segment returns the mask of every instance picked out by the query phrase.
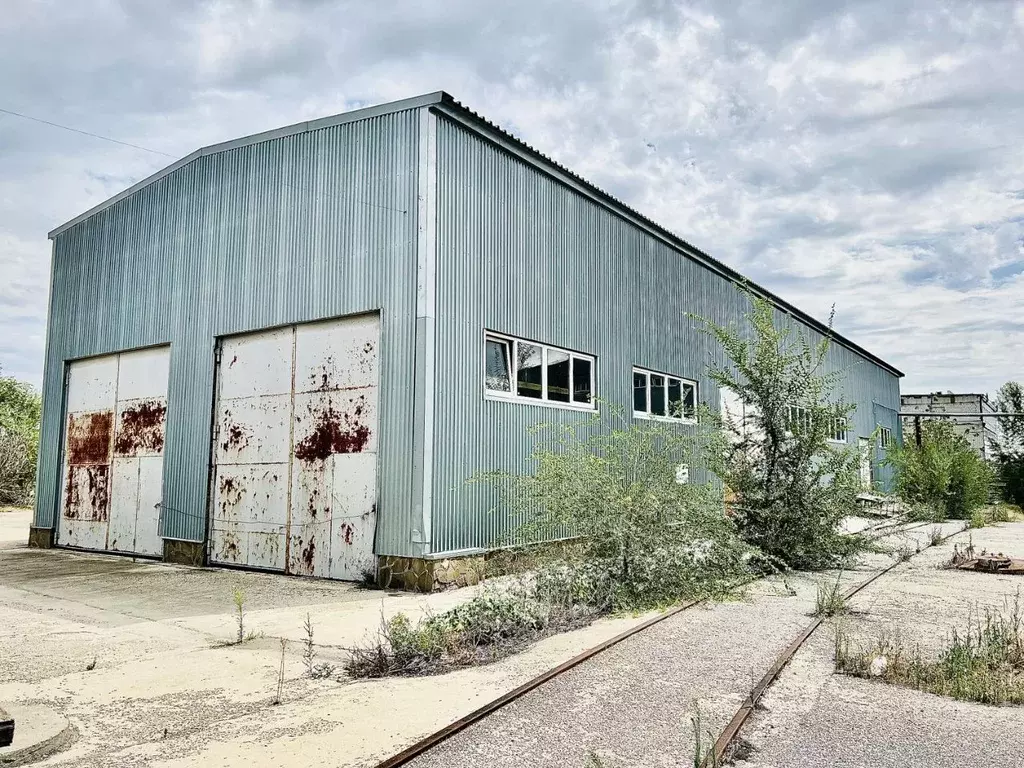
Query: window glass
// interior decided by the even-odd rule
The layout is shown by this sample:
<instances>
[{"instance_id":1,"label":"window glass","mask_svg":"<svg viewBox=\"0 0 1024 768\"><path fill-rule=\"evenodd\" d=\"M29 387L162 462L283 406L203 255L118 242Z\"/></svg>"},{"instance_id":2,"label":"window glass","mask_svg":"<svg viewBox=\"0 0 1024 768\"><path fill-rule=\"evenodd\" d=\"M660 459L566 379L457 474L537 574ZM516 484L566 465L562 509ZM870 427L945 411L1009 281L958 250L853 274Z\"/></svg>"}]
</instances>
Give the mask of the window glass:
<instances>
[{"instance_id":1,"label":"window glass","mask_svg":"<svg viewBox=\"0 0 1024 768\"><path fill-rule=\"evenodd\" d=\"M683 409L682 414L684 418L692 419L696 417L696 388L693 384L684 383L683 388Z\"/></svg>"},{"instance_id":2,"label":"window glass","mask_svg":"<svg viewBox=\"0 0 1024 768\"><path fill-rule=\"evenodd\" d=\"M678 418L683 418L682 401L682 383L679 379L673 378L668 378L668 415Z\"/></svg>"},{"instance_id":3,"label":"window glass","mask_svg":"<svg viewBox=\"0 0 1024 768\"><path fill-rule=\"evenodd\" d=\"M650 398L650 413L654 415L666 416L666 404L665 379L662 375L650 374L650 387L651 391Z\"/></svg>"},{"instance_id":4,"label":"window glass","mask_svg":"<svg viewBox=\"0 0 1024 768\"><path fill-rule=\"evenodd\" d=\"M543 358L542 347L524 342L517 342L516 346L517 380L517 394L522 397L537 398L542 398L543 372Z\"/></svg>"},{"instance_id":5,"label":"window glass","mask_svg":"<svg viewBox=\"0 0 1024 768\"><path fill-rule=\"evenodd\" d=\"M486 361L485 384L487 389L500 392L511 392L510 373L510 367L509 342L505 340L494 339L488 338L486 342Z\"/></svg>"},{"instance_id":6,"label":"window glass","mask_svg":"<svg viewBox=\"0 0 1024 768\"><path fill-rule=\"evenodd\" d=\"M591 360L574 356L572 361L573 395L573 401L582 404L590 404L592 401L591 382L592 374L592 365Z\"/></svg>"},{"instance_id":7,"label":"window glass","mask_svg":"<svg viewBox=\"0 0 1024 768\"><path fill-rule=\"evenodd\" d=\"M648 376L644 373L634 371L633 376L633 384L634 412L647 413L648 409L647 394Z\"/></svg>"},{"instance_id":8,"label":"window glass","mask_svg":"<svg viewBox=\"0 0 1024 768\"><path fill-rule=\"evenodd\" d=\"M546 352L547 358L547 398L552 401L561 402L570 402L570 354L561 350L548 348Z\"/></svg>"}]
</instances>

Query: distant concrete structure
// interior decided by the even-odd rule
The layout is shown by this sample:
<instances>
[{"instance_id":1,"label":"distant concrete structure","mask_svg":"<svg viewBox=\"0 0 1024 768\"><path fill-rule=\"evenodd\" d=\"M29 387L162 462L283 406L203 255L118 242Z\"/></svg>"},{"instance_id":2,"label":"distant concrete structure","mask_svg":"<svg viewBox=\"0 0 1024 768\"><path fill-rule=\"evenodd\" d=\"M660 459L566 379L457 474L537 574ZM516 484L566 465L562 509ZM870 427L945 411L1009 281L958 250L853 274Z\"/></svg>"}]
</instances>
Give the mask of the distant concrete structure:
<instances>
[{"instance_id":1,"label":"distant concrete structure","mask_svg":"<svg viewBox=\"0 0 1024 768\"><path fill-rule=\"evenodd\" d=\"M956 416L941 418L953 424L956 431L965 437L974 450L985 460L994 459L992 442L999 437L998 419L982 414L994 414L995 410L985 394L940 392L927 394L901 394L901 410L904 439L909 442L915 442L918 418L907 413L921 414L920 423L924 422L929 414L961 414ZM978 416L968 415L978 412Z\"/></svg>"}]
</instances>

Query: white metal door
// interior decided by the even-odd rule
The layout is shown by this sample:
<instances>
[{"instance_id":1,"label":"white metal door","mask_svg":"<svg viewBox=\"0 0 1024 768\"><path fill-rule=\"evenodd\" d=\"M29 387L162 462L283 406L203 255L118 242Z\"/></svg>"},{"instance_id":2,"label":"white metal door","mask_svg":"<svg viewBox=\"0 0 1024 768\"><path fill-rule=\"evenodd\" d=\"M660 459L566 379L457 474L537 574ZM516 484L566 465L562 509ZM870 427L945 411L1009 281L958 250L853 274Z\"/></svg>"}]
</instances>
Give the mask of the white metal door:
<instances>
[{"instance_id":1,"label":"white metal door","mask_svg":"<svg viewBox=\"0 0 1024 768\"><path fill-rule=\"evenodd\" d=\"M164 346L73 362L69 366L60 521L57 534L58 543L71 547L151 555L163 553L158 527L163 475L163 450L166 418L169 347Z\"/></svg>"},{"instance_id":2,"label":"white metal door","mask_svg":"<svg viewBox=\"0 0 1024 768\"><path fill-rule=\"evenodd\" d=\"M373 563L373 538L376 522L376 467L377 463L379 318L374 314L265 331L224 339L219 357L211 523L210 560L326 578L358 580Z\"/></svg>"}]
</instances>

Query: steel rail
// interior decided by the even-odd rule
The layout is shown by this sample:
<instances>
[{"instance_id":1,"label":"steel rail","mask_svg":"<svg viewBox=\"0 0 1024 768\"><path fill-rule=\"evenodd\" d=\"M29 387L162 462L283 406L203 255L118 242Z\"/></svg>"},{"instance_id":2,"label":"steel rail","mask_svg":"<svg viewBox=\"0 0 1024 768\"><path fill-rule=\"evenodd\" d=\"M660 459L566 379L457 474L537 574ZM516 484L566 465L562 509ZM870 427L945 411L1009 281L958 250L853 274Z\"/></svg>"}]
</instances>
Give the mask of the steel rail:
<instances>
[{"instance_id":1,"label":"steel rail","mask_svg":"<svg viewBox=\"0 0 1024 768\"><path fill-rule=\"evenodd\" d=\"M684 603L649 619L588 649L498 697L450 724L424 737L400 752L378 763L374 768L397 768L404 765L494 712L574 667L650 627L674 616L688 609L708 602L703 599ZM868 533L880 528L898 527L900 522L890 527L887 520L872 526L858 533ZM872 577L876 578L899 563L895 563ZM807 637L814 629L806 630ZM865 586L870 580L857 588Z\"/></svg>"},{"instance_id":2,"label":"steel rail","mask_svg":"<svg viewBox=\"0 0 1024 768\"><path fill-rule=\"evenodd\" d=\"M425 737L401 752L377 764L376 768L394 768L405 765L416 757L501 708L563 673L598 654L654 625L706 601L697 600L683 604L651 618L579 654L491 701L456 721Z\"/></svg>"},{"instance_id":3,"label":"steel rail","mask_svg":"<svg viewBox=\"0 0 1024 768\"><path fill-rule=\"evenodd\" d=\"M712 768L722 765L729 747L755 708L760 699L805 642L825 621L826 617L822 616L817 618L801 632L779 656L746 698L702 761L701 768ZM859 592L900 565L903 561L896 561L844 592L844 599L849 600ZM936 543L941 543L966 530L966 526L942 538Z\"/></svg>"}]
</instances>

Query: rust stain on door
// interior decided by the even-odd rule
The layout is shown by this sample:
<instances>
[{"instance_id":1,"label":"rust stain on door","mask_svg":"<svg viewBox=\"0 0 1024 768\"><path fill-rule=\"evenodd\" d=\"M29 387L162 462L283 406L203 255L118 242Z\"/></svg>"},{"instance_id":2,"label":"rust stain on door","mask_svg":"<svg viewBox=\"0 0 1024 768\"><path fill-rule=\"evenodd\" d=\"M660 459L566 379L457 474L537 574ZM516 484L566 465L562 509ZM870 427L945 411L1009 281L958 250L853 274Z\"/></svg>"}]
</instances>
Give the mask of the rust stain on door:
<instances>
[{"instance_id":1,"label":"rust stain on door","mask_svg":"<svg viewBox=\"0 0 1024 768\"><path fill-rule=\"evenodd\" d=\"M362 452L368 443L371 435L370 427L362 421L365 397L360 397L351 411L340 413L332 406L329 400L310 407L311 415L314 425L312 431L295 446L294 454L297 459L308 462L325 461L330 455L357 453Z\"/></svg>"},{"instance_id":2,"label":"rust stain on door","mask_svg":"<svg viewBox=\"0 0 1024 768\"><path fill-rule=\"evenodd\" d=\"M68 465L104 464L109 463L113 421L113 411L101 411L89 413L71 414L68 418L67 437Z\"/></svg>"},{"instance_id":3,"label":"rust stain on door","mask_svg":"<svg viewBox=\"0 0 1024 768\"><path fill-rule=\"evenodd\" d=\"M131 404L120 413L116 439L114 445L114 451L117 456L153 455L161 453L164 445L164 429L166 417L166 406L161 400L146 400Z\"/></svg>"},{"instance_id":4,"label":"rust stain on door","mask_svg":"<svg viewBox=\"0 0 1024 768\"><path fill-rule=\"evenodd\" d=\"M108 520L110 499L109 494L109 464L69 466L65 493L64 518L96 522L104 522Z\"/></svg>"}]
</instances>

